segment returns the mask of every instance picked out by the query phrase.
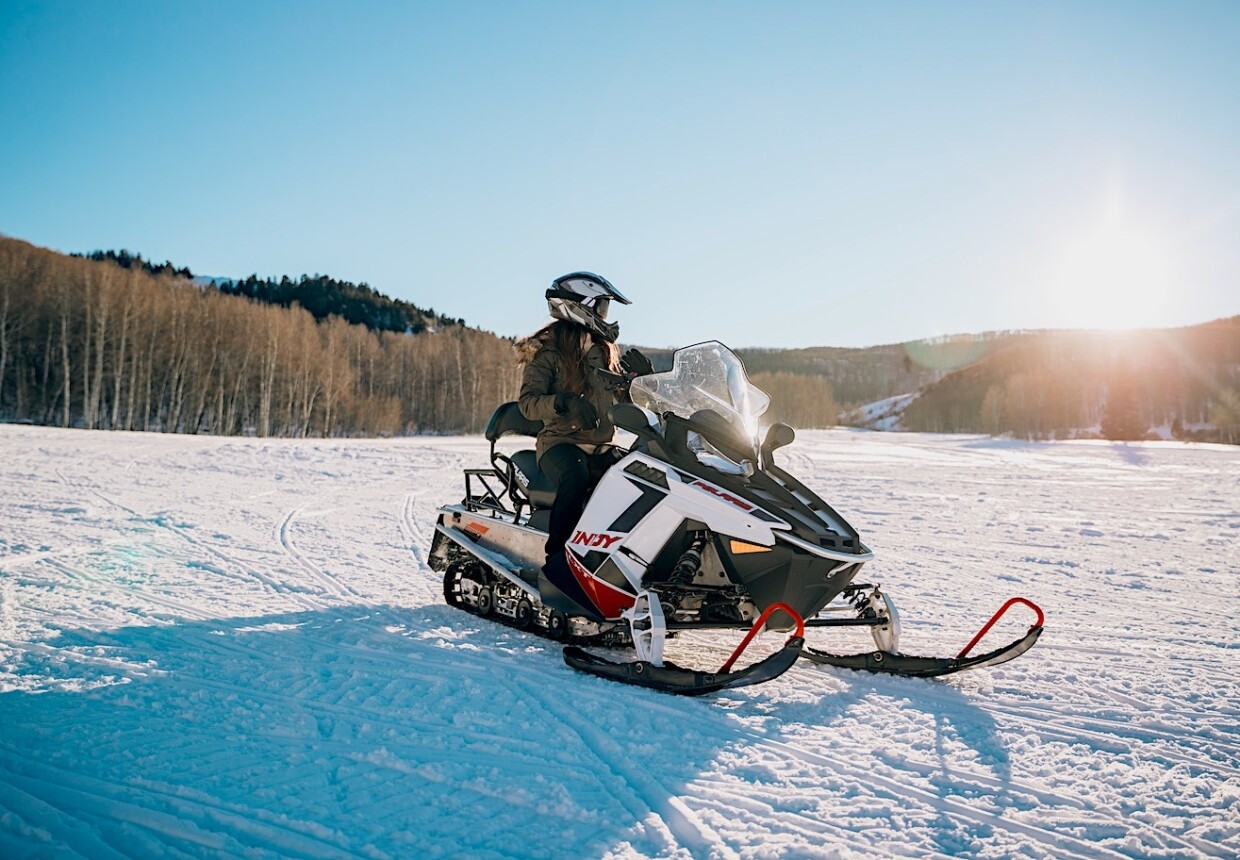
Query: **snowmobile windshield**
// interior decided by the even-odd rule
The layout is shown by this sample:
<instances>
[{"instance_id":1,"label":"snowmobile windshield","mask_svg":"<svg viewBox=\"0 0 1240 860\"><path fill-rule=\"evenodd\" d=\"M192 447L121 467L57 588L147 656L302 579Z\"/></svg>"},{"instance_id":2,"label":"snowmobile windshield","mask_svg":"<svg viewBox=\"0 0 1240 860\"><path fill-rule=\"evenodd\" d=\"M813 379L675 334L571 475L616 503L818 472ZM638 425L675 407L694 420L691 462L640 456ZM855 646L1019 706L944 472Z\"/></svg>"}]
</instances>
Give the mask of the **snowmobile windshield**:
<instances>
[{"instance_id":1,"label":"snowmobile windshield","mask_svg":"<svg viewBox=\"0 0 1240 860\"><path fill-rule=\"evenodd\" d=\"M724 450L725 437L742 440L752 459L757 459L759 443L759 419L769 406L770 397L749 381L741 359L722 343L712 341L679 349L674 353L672 370L638 377L631 384L631 394L635 403L658 414L669 412L706 426L708 439ZM719 432L711 432L712 424Z\"/></svg>"}]
</instances>

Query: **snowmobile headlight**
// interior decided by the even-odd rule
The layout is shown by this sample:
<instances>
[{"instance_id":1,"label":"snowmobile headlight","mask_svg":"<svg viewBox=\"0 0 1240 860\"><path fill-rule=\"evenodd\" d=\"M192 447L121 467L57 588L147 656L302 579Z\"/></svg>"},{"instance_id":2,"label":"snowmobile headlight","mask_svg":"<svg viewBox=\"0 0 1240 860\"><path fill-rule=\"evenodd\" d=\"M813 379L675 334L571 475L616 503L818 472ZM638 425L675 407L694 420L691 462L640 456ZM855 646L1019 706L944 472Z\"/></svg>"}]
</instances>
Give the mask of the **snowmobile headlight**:
<instances>
[{"instance_id":1,"label":"snowmobile headlight","mask_svg":"<svg viewBox=\"0 0 1240 860\"><path fill-rule=\"evenodd\" d=\"M762 552L770 552L772 548L735 539L730 539L730 549L733 554L744 554Z\"/></svg>"}]
</instances>

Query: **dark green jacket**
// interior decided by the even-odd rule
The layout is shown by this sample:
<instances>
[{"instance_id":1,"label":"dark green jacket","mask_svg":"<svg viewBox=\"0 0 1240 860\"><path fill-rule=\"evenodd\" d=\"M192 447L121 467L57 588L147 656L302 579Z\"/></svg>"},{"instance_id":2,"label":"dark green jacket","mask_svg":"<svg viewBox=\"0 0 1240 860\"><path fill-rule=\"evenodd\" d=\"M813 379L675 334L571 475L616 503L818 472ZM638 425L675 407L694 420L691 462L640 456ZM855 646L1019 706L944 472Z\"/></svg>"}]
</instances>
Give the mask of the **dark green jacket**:
<instances>
[{"instance_id":1,"label":"dark green jacket","mask_svg":"<svg viewBox=\"0 0 1240 860\"><path fill-rule=\"evenodd\" d=\"M567 392L561 381L561 357L554 347L543 344L525 367L519 399L519 410L529 419L543 421L544 427L537 437L536 446L537 457L541 458L548 449L557 444L597 445L611 442L615 428L608 416L608 409L619 401L615 393L608 390L606 381L592 370L596 368L608 369L607 352L604 346L596 343L591 346L584 357L587 365L585 397L594 405L599 417L599 426L591 430L570 427L570 416L556 413L555 408L556 395Z\"/></svg>"}]
</instances>

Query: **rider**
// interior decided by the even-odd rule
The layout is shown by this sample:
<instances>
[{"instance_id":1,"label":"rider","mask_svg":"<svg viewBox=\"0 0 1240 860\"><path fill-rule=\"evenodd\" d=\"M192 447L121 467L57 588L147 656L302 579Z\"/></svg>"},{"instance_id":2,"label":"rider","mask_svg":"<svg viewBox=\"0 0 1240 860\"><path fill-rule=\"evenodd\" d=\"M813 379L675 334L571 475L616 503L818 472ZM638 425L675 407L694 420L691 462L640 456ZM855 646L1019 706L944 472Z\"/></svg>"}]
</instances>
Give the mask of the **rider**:
<instances>
[{"instance_id":1,"label":"rider","mask_svg":"<svg viewBox=\"0 0 1240 860\"><path fill-rule=\"evenodd\" d=\"M544 422L535 442L539 467L556 486L545 550L549 561L561 552L584 508L588 490L621 455L610 443L615 429L607 413L612 404L629 401L626 381L654 371L650 361L636 349L629 349L621 358L617 344L618 324L606 320L611 302L632 303L602 276L588 272L575 272L556 278L545 294L553 321L516 345L524 368L518 408L526 418Z\"/></svg>"}]
</instances>

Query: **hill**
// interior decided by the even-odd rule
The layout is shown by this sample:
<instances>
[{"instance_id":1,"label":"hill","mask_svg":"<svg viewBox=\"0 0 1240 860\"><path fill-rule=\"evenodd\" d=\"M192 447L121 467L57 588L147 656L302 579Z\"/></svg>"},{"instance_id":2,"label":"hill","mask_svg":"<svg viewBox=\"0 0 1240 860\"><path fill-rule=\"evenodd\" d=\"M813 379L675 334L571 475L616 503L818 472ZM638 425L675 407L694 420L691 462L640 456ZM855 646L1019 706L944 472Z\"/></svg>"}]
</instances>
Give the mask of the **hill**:
<instances>
[{"instance_id":1,"label":"hill","mask_svg":"<svg viewBox=\"0 0 1240 860\"><path fill-rule=\"evenodd\" d=\"M750 372L784 372L821 377L830 383L835 399L842 404L854 406L908 393L938 380L947 372L970 365L1019 338L1021 333L995 332L980 334L963 334L904 343L859 348L818 347L783 350L773 349L749 349L741 351Z\"/></svg>"},{"instance_id":2,"label":"hill","mask_svg":"<svg viewBox=\"0 0 1240 860\"><path fill-rule=\"evenodd\" d=\"M1115 439L1159 437L1240 443L1240 320L1239 316L1188 327L1127 332L1051 331L1027 333L998 342L994 349L977 361L922 386L897 417L902 429L934 432L1009 433L1026 438L1063 438L1099 435Z\"/></svg>"},{"instance_id":3,"label":"hill","mask_svg":"<svg viewBox=\"0 0 1240 860\"><path fill-rule=\"evenodd\" d=\"M189 269L122 250L67 257L16 240L0 238L0 418L75 426L259 435L312 435L480 431L495 405L516 397L520 374L509 340L467 327L463 320L391 298L368 286L321 275L259 279L196 278ZM741 349L753 381L773 396L769 418L804 428L832 426L839 422L882 429L1003 434L1032 438L1099 437L1138 439L1150 436L1240 443L1240 317L1185 328L1124 333L1076 331L1014 331L968 334L866 348ZM670 350L647 350L657 369L671 366Z\"/></svg>"},{"instance_id":4,"label":"hill","mask_svg":"<svg viewBox=\"0 0 1240 860\"><path fill-rule=\"evenodd\" d=\"M389 331L401 333L419 333L427 329L466 325L465 320L438 314L432 309L423 309L412 303L392 298L377 291L364 282L357 284L319 274L260 278L254 273L243 279L219 277L196 278L188 267L178 267L169 261L157 264L127 250L94 251L82 256L97 262L110 262L126 269L137 269L152 275L170 275L195 280L200 285L226 294L242 296L260 302L284 307L301 306L318 321L334 315L351 324L361 325L373 331Z\"/></svg>"}]
</instances>

